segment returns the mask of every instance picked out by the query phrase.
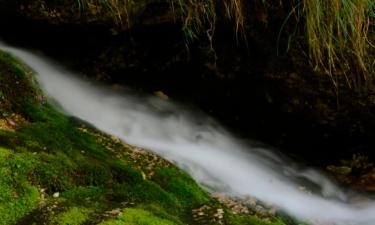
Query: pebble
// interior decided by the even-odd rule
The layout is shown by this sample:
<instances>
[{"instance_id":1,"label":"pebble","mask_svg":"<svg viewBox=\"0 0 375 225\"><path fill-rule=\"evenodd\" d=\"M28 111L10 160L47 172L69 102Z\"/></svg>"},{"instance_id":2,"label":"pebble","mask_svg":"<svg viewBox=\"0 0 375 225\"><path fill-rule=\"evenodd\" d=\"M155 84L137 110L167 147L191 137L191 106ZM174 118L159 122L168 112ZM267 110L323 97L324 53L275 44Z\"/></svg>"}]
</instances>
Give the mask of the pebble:
<instances>
[{"instance_id":1,"label":"pebble","mask_svg":"<svg viewBox=\"0 0 375 225\"><path fill-rule=\"evenodd\" d=\"M16 127L17 125L15 121L9 118L6 118L7 123L12 127Z\"/></svg>"},{"instance_id":2,"label":"pebble","mask_svg":"<svg viewBox=\"0 0 375 225\"><path fill-rule=\"evenodd\" d=\"M123 211L119 208L115 208L117 209L114 209L110 211L108 211L108 214L115 215L120 215L122 212Z\"/></svg>"}]
</instances>

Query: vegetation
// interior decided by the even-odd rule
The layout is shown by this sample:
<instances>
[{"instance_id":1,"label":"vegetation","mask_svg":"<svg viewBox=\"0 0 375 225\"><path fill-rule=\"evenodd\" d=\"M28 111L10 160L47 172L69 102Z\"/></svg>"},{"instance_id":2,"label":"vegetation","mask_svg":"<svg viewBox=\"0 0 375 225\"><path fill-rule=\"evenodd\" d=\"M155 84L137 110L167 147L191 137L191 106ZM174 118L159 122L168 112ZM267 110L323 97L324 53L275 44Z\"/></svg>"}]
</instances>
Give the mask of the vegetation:
<instances>
[{"instance_id":1,"label":"vegetation","mask_svg":"<svg viewBox=\"0 0 375 225\"><path fill-rule=\"evenodd\" d=\"M348 85L353 88L361 86L363 82L371 79L370 75L373 63L367 59L369 48L373 48L374 44L368 38L368 33L374 23L375 13L375 3L371 0L360 0L356 1L344 0L335 0L331 1L317 0L301 0L287 1L283 0L280 4L292 2L292 8L289 17L293 14L297 15L297 18L304 21L306 38L309 46L309 51L312 65L315 69L319 69L330 76L337 90L338 87L338 81L343 79L337 74L343 74ZM208 39L211 51L217 22L219 16L224 16L233 22L234 29L236 34L246 35L245 25L250 9L248 9L242 0L226 0L221 2L217 2L210 0L169 0L173 12L178 21L182 21L182 29L188 41L204 37ZM81 9L88 9L94 11L110 11L117 24L125 24L129 25L132 12L138 7L135 1L131 0L107 0L103 1L93 0L77 0ZM262 0L263 4L267 7L267 1ZM352 71L353 76L347 72Z\"/></svg>"},{"instance_id":2,"label":"vegetation","mask_svg":"<svg viewBox=\"0 0 375 225\"><path fill-rule=\"evenodd\" d=\"M152 225L177 225L177 224L173 222L166 219L160 218L156 216L152 213L148 211L146 211L142 209L126 209L121 216L120 216L115 219L103 222L99 225L115 225L120 224L139 225L143 224Z\"/></svg>"},{"instance_id":3,"label":"vegetation","mask_svg":"<svg viewBox=\"0 0 375 225\"><path fill-rule=\"evenodd\" d=\"M33 157L29 157L32 155L27 153L21 154L15 154L11 151L0 147L0 174L1 178L0 183L0 215L1 217L0 224L4 225L8 224L12 224L36 207L39 195L36 187L30 185L26 179L29 172L32 167L33 161ZM30 158L27 161L23 158Z\"/></svg>"},{"instance_id":4,"label":"vegetation","mask_svg":"<svg viewBox=\"0 0 375 225\"><path fill-rule=\"evenodd\" d=\"M351 86L355 87L360 85L362 82L373 78L367 77L369 68L368 67L372 62L367 60L368 48L375 46L368 40L368 34L370 27L374 21L375 5L374 1L370 0L360 0L356 1L340 0L325 1L317 0L303 0L302 2L306 23L306 30L310 51L310 55L314 65L323 69L332 79L336 87L338 87L338 78L334 77L338 69L345 73L347 70L358 71L358 75L350 77L346 76L347 83ZM349 68L353 66L357 68Z\"/></svg>"},{"instance_id":5,"label":"vegetation","mask_svg":"<svg viewBox=\"0 0 375 225\"><path fill-rule=\"evenodd\" d=\"M130 26L130 22L129 18L132 8L130 7L136 7L134 2L132 1L134 0L107 0L103 1L99 0L77 0L77 3L80 10L88 10L95 15L100 15L100 14L109 12L116 24L123 26Z\"/></svg>"},{"instance_id":6,"label":"vegetation","mask_svg":"<svg viewBox=\"0 0 375 225\"><path fill-rule=\"evenodd\" d=\"M90 211L91 210L84 208L73 207L71 208L65 212L62 213L53 218L51 222L54 224L63 225L78 225L83 223L88 220Z\"/></svg>"},{"instance_id":7,"label":"vegetation","mask_svg":"<svg viewBox=\"0 0 375 225\"><path fill-rule=\"evenodd\" d=\"M373 190L373 185L375 178L375 165L370 160L367 156L360 154L354 154L351 159L347 160L342 160L336 165L331 165L326 168L340 183L354 187L361 190L368 191Z\"/></svg>"},{"instance_id":8,"label":"vegetation","mask_svg":"<svg viewBox=\"0 0 375 225\"><path fill-rule=\"evenodd\" d=\"M0 120L4 122L0 129L0 208L1 224L100 224L162 224L169 225L192 224L212 224L213 214L208 214L205 220L197 221L194 216L194 210L204 205L214 209L224 209L223 220L228 224L264 224L275 225L284 224L278 220L274 222L264 222L255 216L243 215L234 215L231 211L214 199L185 173L166 161L154 156L150 152L137 150L115 138L101 133L79 120L67 117L51 106L32 80L33 74L31 70L20 64L8 54L0 52L0 88L2 95L0 102L2 112ZM156 160L147 162L150 158Z\"/></svg>"},{"instance_id":9,"label":"vegetation","mask_svg":"<svg viewBox=\"0 0 375 225\"><path fill-rule=\"evenodd\" d=\"M245 14L243 8L242 0L225 0L222 4L209 0L189 0L185 1L181 0L168 0L171 9L176 20L182 21L182 29L189 41L190 40L197 39L203 35L208 38L211 42L215 31L217 17L216 13L217 5L224 7L226 16L229 19L233 21L236 33L244 30ZM103 1L97 0L77 0L77 4L81 10L87 10L96 15L104 14L109 12L114 21L119 25L129 27L131 22L131 16L138 8L142 7L142 3L137 2L133 0L107 0Z\"/></svg>"}]
</instances>

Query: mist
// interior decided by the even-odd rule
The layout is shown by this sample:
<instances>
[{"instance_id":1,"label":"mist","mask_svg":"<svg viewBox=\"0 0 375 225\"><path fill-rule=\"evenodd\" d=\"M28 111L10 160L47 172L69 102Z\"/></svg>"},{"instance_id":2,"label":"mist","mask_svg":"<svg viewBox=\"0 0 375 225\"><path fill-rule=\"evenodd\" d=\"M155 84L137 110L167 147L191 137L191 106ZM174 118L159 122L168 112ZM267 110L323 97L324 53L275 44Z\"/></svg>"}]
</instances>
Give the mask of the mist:
<instances>
[{"instance_id":1,"label":"mist","mask_svg":"<svg viewBox=\"0 0 375 225\"><path fill-rule=\"evenodd\" d=\"M71 72L44 57L25 50L14 48L0 42L0 48L12 54L33 69L37 74L37 79L43 89L61 108L67 114L85 120L97 128L107 133L118 137L130 144L145 148L173 162L187 172L203 186L211 191L237 197L253 196L260 200L277 206L290 215L302 221L306 221L313 224L360 225L373 225L375 220L375 201L368 200L354 201L359 195L349 190L343 190L330 180L322 173L310 168L302 168L285 157L275 153L268 149L246 143L232 135L212 119L202 113L194 112L169 100L165 101L156 97L136 95L128 93L117 93L107 88L91 84L78 78ZM300 186L313 187L311 192L302 191ZM302 152L304 146L300 146Z\"/></svg>"}]
</instances>

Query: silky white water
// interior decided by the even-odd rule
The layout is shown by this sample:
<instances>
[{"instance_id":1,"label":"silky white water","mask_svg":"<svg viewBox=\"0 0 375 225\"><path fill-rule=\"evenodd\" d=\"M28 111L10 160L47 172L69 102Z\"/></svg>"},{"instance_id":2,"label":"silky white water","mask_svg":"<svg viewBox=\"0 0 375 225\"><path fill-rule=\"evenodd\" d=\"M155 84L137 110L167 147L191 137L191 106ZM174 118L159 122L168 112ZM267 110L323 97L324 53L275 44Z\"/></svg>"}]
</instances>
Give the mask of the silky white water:
<instances>
[{"instance_id":1,"label":"silky white water","mask_svg":"<svg viewBox=\"0 0 375 225\"><path fill-rule=\"evenodd\" d=\"M124 93L118 94L102 87L94 86L77 78L70 72L43 57L27 51L11 47L0 42L0 49L11 53L33 69L38 74L37 78L45 92L58 103L66 113L82 119L92 124L100 130L116 136L131 144L148 149L174 162L186 171L200 183L211 190L240 197L251 195L265 202L276 205L289 214L301 220L317 224L356 225L375 225L375 201L368 200L356 201L351 200L351 194L342 190L323 175L311 169L301 169L269 150L245 144L231 135L206 116L186 110L176 104L153 97L140 97ZM309 187L313 188L313 193L301 192L300 183L301 179Z\"/></svg>"}]
</instances>

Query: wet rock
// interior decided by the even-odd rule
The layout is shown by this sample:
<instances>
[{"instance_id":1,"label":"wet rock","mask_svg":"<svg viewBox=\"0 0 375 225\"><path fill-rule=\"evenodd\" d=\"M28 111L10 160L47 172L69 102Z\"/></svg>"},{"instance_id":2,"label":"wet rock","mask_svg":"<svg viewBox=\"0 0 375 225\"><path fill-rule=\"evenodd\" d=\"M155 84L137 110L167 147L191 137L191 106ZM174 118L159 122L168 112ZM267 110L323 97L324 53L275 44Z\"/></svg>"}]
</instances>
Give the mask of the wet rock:
<instances>
[{"instance_id":1,"label":"wet rock","mask_svg":"<svg viewBox=\"0 0 375 225\"><path fill-rule=\"evenodd\" d=\"M155 94L154 95L158 97L163 100L169 100L169 98L166 94L161 91L157 91L153 93Z\"/></svg>"}]
</instances>

